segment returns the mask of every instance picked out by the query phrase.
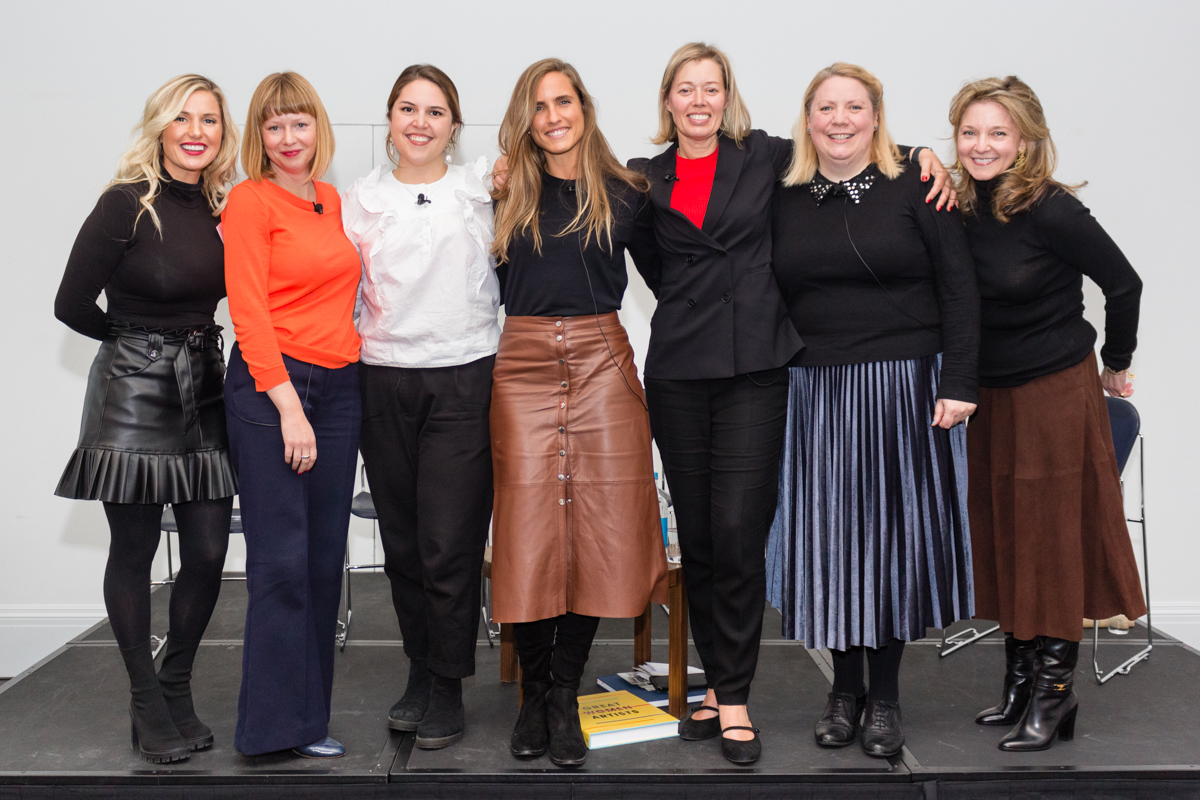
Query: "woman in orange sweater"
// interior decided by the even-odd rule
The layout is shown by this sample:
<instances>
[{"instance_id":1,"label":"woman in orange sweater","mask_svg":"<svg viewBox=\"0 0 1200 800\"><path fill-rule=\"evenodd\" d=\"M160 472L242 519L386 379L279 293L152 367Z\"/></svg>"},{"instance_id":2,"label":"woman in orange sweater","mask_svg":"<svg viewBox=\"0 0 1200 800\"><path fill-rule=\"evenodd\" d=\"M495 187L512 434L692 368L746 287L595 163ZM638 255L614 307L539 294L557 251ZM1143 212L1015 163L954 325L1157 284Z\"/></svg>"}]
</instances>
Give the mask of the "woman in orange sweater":
<instances>
[{"instance_id":1,"label":"woman in orange sweater","mask_svg":"<svg viewBox=\"0 0 1200 800\"><path fill-rule=\"evenodd\" d=\"M358 254L343 233L338 190L317 180L330 165L334 150L332 128L316 91L303 77L291 72L269 75L257 88L250 103L241 160L248 179L233 189L222 217L229 305L237 339L226 375L225 396L231 453L240 477L241 506L247 549L248 606L235 748L248 756L291 748L300 755L316 758L341 757L345 748L328 736L336 623L357 453L360 409L357 369L360 343L352 319L361 267Z\"/></svg>"}]
</instances>

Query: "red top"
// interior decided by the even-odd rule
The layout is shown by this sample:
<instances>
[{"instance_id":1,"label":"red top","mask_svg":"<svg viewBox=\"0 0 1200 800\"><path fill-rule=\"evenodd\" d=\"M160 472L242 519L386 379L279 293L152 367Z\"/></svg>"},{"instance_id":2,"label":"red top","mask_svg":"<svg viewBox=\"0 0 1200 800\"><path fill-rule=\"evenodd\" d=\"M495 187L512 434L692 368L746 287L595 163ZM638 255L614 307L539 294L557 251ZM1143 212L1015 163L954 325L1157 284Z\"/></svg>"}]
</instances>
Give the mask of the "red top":
<instances>
[{"instance_id":1,"label":"red top","mask_svg":"<svg viewBox=\"0 0 1200 800\"><path fill-rule=\"evenodd\" d=\"M316 214L313 204L266 180L259 182L247 180L233 188L221 217L225 252L225 275L230 314L240 349L259 392L287 382L288 374L280 354L327 368L340 368L358 360L360 341L352 320L361 270L359 255L342 230L339 193L333 186L315 180L316 196L323 213Z\"/></svg>"},{"instance_id":2,"label":"red top","mask_svg":"<svg viewBox=\"0 0 1200 800\"><path fill-rule=\"evenodd\" d=\"M677 179L673 187L671 198L671 207L685 215L698 228L702 227L714 180L719 149L709 155L696 159L687 159L676 153L676 173Z\"/></svg>"}]
</instances>

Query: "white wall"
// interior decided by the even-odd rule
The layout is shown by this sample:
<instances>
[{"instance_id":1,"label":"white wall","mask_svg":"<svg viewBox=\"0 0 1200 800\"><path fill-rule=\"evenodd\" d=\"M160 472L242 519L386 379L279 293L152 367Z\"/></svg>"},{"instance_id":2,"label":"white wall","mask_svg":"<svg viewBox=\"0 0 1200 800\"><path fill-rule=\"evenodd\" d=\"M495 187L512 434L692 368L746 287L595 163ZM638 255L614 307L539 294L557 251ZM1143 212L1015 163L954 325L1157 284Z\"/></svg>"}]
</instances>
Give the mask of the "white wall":
<instances>
[{"instance_id":1,"label":"white wall","mask_svg":"<svg viewBox=\"0 0 1200 800\"><path fill-rule=\"evenodd\" d=\"M1136 400L1145 420L1156 623L1200 645L1200 591L1195 580L1200 543L1193 520L1200 419L1185 411L1200 390L1191 347L1198 337L1200 279L1188 255L1197 209L1191 133L1200 128L1200 115L1189 80L1200 66L1194 39L1200 7L1192 3L1018 2L988 6L935 2L859 2L855 4L728 2L485 3L295 2L284 5L217 0L195 6L147 2L13 3L0 30L0 152L4 154L0 215L5 253L0 312L7 328L0 416L5 421L0 479L0 675L12 675L103 614L100 584L108 537L100 504L55 499L51 492L75 442L86 375L96 345L54 321L51 303L75 233L107 179L148 94L170 75L196 70L223 85L239 118L257 82L268 72L294 68L314 82L338 127L341 152L331 179L343 186L369 166L370 129L345 126L380 122L389 88L403 66L424 60L439 65L457 81L468 123L498 124L518 73L536 58L555 55L575 63L599 103L601 125L622 158L651 154L657 85L666 59L679 44L692 39L712 39L729 52L757 127L786 136L812 73L836 59L858 62L875 71L886 85L890 125L899 142L948 146L947 102L965 79L1015 72L1036 87L1046 108L1062 155L1060 178L1092 182L1081 195L1146 280ZM638 353L643 355L653 299L634 276L623 314ZM355 557L370 558L370 531L355 528ZM471 149L489 147L487 127L472 131ZM1092 319L1101 310L1092 292Z\"/></svg>"}]
</instances>

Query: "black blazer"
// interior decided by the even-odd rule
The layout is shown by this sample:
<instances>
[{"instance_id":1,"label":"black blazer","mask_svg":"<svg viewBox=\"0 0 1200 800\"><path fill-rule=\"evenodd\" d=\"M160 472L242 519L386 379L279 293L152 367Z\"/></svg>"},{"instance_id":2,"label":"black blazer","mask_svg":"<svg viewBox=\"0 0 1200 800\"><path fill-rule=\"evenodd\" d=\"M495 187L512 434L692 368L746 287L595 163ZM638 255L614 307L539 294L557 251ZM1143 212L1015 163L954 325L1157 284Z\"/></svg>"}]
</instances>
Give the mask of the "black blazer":
<instances>
[{"instance_id":1,"label":"black blazer","mask_svg":"<svg viewBox=\"0 0 1200 800\"><path fill-rule=\"evenodd\" d=\"M753 129L739 147L722 134L714 182L702 228L697 228L685 215L671 208L677 145L651 159L632 159L628 165L649 177L654 230L660 258L638 268L658 302L651 324L651 337L643 374L650 379L717 379L784 366L804 345L792 324L772 270L771 202L775 186L791 159L792 142Z\"/></svg>"}]
</instances>

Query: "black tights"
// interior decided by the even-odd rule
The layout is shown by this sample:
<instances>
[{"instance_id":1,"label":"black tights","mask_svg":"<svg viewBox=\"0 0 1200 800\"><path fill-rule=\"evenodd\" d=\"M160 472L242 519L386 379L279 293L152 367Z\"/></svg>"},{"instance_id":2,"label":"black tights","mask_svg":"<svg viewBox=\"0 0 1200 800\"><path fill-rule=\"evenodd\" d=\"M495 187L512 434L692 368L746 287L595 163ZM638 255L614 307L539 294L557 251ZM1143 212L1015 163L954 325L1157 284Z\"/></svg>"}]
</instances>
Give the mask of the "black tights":
<instances>
[{"instance_id":1,"label":"black tights","mask_svg":"<svg viewBox=\"0 0 1200 800\"><path fill-rule=\"evenodd\" d=\"M863 661L864 649L869 670L870 686L868 694L871 700L899 702L898 678L905 642L894 638L881 648L868 648L861 646L853 646L848 651L831 650L834 668L834 678L833 691L858 696L864 694L864 670Z\"/></svg>"},{"instance_id":2,"label":"black tights","mask_svg":"<svg viewBox=\"0 0 1200 800\"><path fill-rule=\"evenodd\" d=\"M163 506L155 504L119 504L105 502L104 506L111 533L110 547L103 585L105 604L116 640L120 648L129 648L147 641L150 636L150 584L152 563L159 545ZM179 571L171 591L169 611L169 631L172 638L182 641L196 641L201 639L219 595L221 575L228 545L229 527L233 501L233 497L177 504L173 507L179 530Z\"/></svg>"}]
</instances>

